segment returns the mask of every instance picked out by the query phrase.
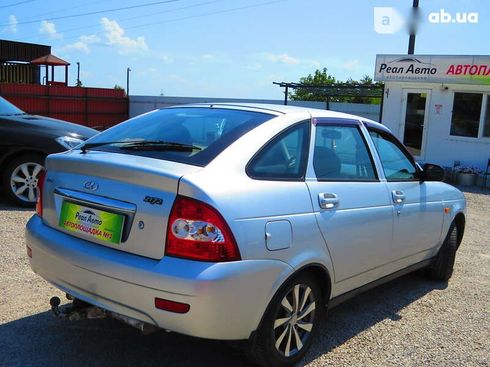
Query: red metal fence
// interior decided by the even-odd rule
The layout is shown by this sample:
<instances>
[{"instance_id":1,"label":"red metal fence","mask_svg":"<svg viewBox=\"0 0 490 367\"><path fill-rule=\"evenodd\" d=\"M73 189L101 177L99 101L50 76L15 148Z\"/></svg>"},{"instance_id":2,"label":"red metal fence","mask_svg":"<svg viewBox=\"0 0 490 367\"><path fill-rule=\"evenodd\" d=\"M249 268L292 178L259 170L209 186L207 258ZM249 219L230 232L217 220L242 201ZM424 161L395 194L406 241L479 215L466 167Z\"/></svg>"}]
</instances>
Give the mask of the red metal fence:
<instances>
[{"instance_id":1,"label":"red metal fence","mask_svg":"<svg viewBox=\"0 0 490 367\"><path fill-rule=\"evenodd\" d=\"M124 91L120 90L100 88L71 87L54 85L50 86L29 84L20 84L0 83L0 95L21 109L28 113L52 117L99 129L105 129L127 119L129 108L129 100Z\"/></svg>"}]
</instances>

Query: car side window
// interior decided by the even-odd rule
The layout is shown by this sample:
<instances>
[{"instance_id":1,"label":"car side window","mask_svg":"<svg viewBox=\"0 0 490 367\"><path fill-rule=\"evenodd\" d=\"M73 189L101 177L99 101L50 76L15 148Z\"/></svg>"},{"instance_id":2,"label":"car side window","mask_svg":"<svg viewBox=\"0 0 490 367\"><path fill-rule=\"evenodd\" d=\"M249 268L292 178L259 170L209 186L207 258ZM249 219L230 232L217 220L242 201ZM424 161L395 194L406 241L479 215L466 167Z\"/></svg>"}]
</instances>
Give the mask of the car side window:
<instances>
[{"instance_id":1,"label":"car side window","mask_svg":"<svg viewBox=\"0 0 490 367\"><path fill-rule=\"evenodd\" d=\"M394 138L385 133L380 132L373 130L369 130L369 132L377 151L382 164L385 176L388 181L398 181L417 180L417 170L415 165L408 155L399 145Z\"/></svg>"},{"instance_id":2,"label":"car side window","mask_svg":"<svg viewBox=\"0 0 490 367\"><path fill-rule=\"evenodd\" d=\"M267 180L303 180L305 176L307 162L310 131L310 121L307 120L288 128L270 141L254 156L247 167L247 173L251 178Z\"/></svg>"},{"instance_id":3,"label":"car side window","mask_svg":"<svg viewBox=\"0 0 490 367\"><path fill-rule=\"evenodd\" d=\"M325 125L317 125L316 130L313 165L316 176L319 181L370 181L377 180L377 178L373 163L366 144L357 126L340 126L327 124Z\"/></svg>"}]
</instances>

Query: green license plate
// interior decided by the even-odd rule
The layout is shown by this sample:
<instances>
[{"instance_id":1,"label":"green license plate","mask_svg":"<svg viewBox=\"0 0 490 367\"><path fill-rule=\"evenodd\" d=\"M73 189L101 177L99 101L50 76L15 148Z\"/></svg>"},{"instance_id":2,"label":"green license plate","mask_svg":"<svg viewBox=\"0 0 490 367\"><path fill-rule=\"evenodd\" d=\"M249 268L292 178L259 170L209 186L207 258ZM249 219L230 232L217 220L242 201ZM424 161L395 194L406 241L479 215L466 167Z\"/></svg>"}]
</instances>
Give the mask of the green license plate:
<instances>
[{"instance_id":1,"label":"green license plate","mask_svg":"<svg viewBox=\"0 0 490 367\"><path fill-rule=\"evenodd\" d=\"M59 223L59 226L66 230L81 234L106 242L114 244L120 244L124 225L124 215L103 211L79 205L68 201L64 201L62 206Z\"/></svg>"}]
</instances>

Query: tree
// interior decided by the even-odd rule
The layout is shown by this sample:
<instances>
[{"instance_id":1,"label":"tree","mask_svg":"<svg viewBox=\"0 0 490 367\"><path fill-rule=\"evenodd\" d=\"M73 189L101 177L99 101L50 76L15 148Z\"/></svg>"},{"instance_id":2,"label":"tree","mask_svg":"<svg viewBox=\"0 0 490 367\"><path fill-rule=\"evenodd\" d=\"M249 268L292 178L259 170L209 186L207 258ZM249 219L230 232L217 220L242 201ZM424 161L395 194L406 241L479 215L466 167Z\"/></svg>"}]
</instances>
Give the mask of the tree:
<instances>
[{"instance_id":1,"label":"tree","mask_svg":"<svg viewBox=\"0 0 490 367\"><path fill-rule=\"evenodd\" d=\"M366 74L367 75L365 75L360 79L359 84L376 84L373 81L373 80L370 76Z\"/></svg>"},{"instance_id":2,"label":"tree","mask_svg":"<svg viewBox=\"0 0 490 367\"><path fill-rule=\"evenodd\" d=\"M338 82L336 80L332 75L328 74L327 68L323 68L322 70L316 69L313 76L310 74L306 77L301 77L299 83L306 85L316 86L327 85L332 85ZM293 100L316 101L325 101L325 95L320 90L310 89L297 89L291 92L289 97Z\"/></svg>"}]
</instances>

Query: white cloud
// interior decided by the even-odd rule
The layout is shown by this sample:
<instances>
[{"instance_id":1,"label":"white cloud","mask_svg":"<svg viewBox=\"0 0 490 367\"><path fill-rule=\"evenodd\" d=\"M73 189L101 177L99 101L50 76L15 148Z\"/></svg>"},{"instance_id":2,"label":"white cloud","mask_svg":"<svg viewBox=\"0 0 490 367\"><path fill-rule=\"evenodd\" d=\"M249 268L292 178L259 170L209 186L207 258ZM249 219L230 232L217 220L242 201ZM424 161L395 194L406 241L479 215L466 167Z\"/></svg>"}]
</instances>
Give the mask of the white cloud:
<instances>
[{"instance_id":1,"label":"white cloud","mask_svg":"<svg viewBox=\"0 0 490 367\"><path fill-rule=\"evenodd\" d=\"M105 37L108 45L111 45L117 47L121 53L125 53L139 51L144 51L148 50L148 47L144 38L145 37L140 36L133 39L129 37L124 35L125 33L124 29L114 20L111 20L105 17L101 18L101 23L105 33Z\"/></svg>"},{"instance_id":2,"label":"white cloud","mask_svg":"<svg viewBox=\"0 0 490 367\"><path fill-rule=\"evenodd\" d=\"M64 36L63 35L57 32L56 29L55 24L52 22L48 22L50 21L43 20L39 29L39 33L48 37L48 39L60 39Z\"/></svg>"},{"instance_id":3,"label":"white cloud","mask_svg":"<svg viewBox=\"0 0 490 367\"><path fill-rule=\"evenodd\" d=\"M300 60L291 56L287 54L279 54L277 55L268 53L267 55L266 53L266 59L274 63L280 63L290 65L298 65L302 62Z\"/></svg>"},{"instance_id":4,"label":"white cloud","mask_svg":"<svg viewBox=\"0 0 490 367\"><path fill-rule=\"evenodd\" d=\"M210 60L214 59L214 55L208 53L206 54L201 55L201 58L204 60Z\"/></svg>"},{"instance_id":5,"label":"white cloud","mask_svg":"<svg viewBox=\"0 0 490 367\"><path fill-rule=\"evenodd\" d=\"M89 45L92 44L97 43L101 41L99 37L97 35L93 34L91 35L83 35L79 37L79 40L71 44L66 45L63 49L65 51L78 51L86 53L90 53L90 50Z\"/></svg>"},{"instance_id":6,"label":"white cloud","mask_svg":"<svg viewBox=\"0 0 490 367\"><path fill-rule=\"evenodd\" d=\"M354 59L346 61L342 64L342 68L346 69L347 70L355 70L359 68L360 64L359 60L355 59Z\"/></svg>"},{"instance_id":7,"label":"white cloud","mask_svg":"<svg viewBox=\"0 0 490 367\"><path fill-rule=\"evenodd\" d=\"M79 51L86 53L90 53L90 50L87 44L83 42L79 41L76 42L71 44L66 45L63 49L64 51L68 51L72 50Z\"/></svg>"},{"instance_id":8,"label":"white cloud","mask_svg":"<svg viewBox=\"0 0 490 367\"><path fill-rule=\"evenodd\" d=\"M17 31L17 26L18 22L16 17L14 16L16 15L9 15L7 25L2 29L2 33L16 33Z\"/></svg>"},{"instance_id":9,"label":"white cloud","mask_svg":"<svg viewBox=\"0 0 490 367\"><path fill-rule=\"evenodd\" d=\"M93 35L83 35L79 38L81 42L88 44L100 42L102 40L95 34L91 34Z\"/></svg>"}]
</instances>

